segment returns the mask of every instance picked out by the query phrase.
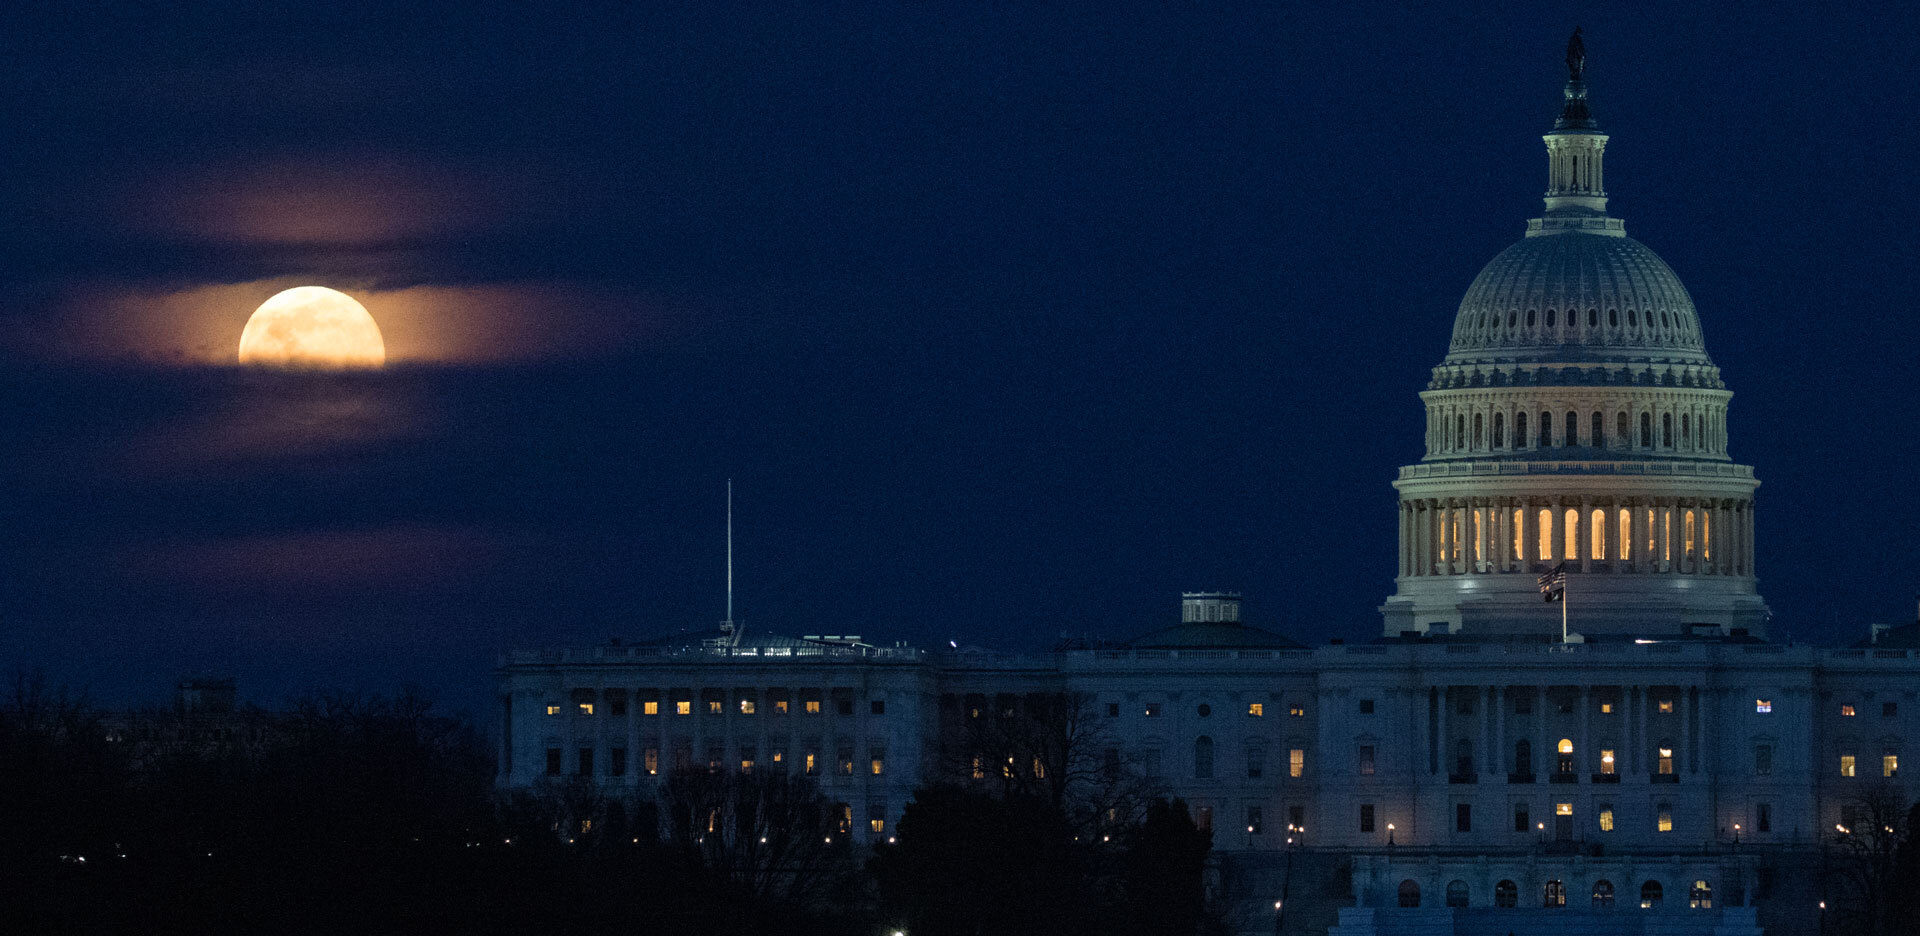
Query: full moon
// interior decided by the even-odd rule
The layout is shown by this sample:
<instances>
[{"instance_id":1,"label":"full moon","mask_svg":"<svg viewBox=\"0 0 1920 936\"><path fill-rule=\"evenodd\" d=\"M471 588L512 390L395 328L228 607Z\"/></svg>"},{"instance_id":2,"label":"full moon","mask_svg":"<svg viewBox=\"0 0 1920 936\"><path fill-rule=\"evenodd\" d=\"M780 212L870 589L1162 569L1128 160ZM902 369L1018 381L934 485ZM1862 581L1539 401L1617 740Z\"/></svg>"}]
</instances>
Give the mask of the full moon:
<instances>
[{"instance_id":1,"label":"full moon","mask_svg":"<svg viewBox=\"0 0 1920 936\"><path fill-rule=\"evenodd\" d=\"M373 317L358 301L343 293L325 287L303 286L280 291L260 305L246 324L238 348L239 363L292 367L325 368L371 368L383 366L385 357L383 337Z\"/></svg>"}]
</instances>

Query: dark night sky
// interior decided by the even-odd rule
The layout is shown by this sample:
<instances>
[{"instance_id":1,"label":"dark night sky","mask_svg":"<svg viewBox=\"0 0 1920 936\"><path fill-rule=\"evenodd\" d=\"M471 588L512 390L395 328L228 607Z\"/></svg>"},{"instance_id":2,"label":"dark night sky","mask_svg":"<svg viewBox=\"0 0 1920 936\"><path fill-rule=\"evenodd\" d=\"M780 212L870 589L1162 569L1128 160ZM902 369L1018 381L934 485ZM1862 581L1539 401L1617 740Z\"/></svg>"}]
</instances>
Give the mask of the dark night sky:
<instances>
[{"instance_id":1,"label":"dark night sky","mask_svg":"<svg viewBox=\"0 0 1920 936\"><path fill-rule=\"evenodd\" d=\"M6 5L0 66L0 352L0 662L44 669L110 703L157 700L189 669L237 674L245 696L268 704L309 685L387 689L415 679L462 708L484 699L499 646L578 643L710 624L722 615L722 487L737 479L739 618L777 631L1035 649L1065 630L1123 638L1169 621L1180 589L1244 589L1251 619L1311 642L1375 635L1393 567L1393 471L1421 452L1420 390L1471 277L1537 213L1567 31L1584 24L1615 212L1682 275L1734 398L1732 450L1763 478L1759 571L1777 623L1797 639L1836 643L1913 614L1918 427L1910 286L1919 227L1910 11L1896 5L1681 5L1641 11L1557 4L1115 6L621 4L557 15L536 6L238 4ZM228 365L247 314L272 291L305 282L353 292L382 323L395 364L374 375L278 375Z\"/></svg>"}]
</instances>

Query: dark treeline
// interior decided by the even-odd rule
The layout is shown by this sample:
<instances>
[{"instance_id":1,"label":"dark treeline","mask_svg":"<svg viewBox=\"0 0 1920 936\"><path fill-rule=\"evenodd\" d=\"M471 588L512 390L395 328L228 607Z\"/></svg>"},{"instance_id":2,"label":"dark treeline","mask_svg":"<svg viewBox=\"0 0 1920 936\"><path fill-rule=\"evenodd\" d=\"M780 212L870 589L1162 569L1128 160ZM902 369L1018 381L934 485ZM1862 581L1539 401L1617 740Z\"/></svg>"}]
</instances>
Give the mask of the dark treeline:
<instances>
[{"instance_id":1,"label":"dark treeline","mask_svg":"<svg viewBox=\"0 0 1920 936\"><path fill-rule=\"evenodd\" d=\"M103 712L23 678L0 706L0 910L16 932L383 933L387 932L556 933L669 932L735 934L941 934L1206 933L1202 885L1210 837L1193 826L1183 805L1148 799L1126 814L1111 806L1097 836L1088 832L1086 805L1018 787L962 783L924 788L891 833L897 843L870 849L850 844L845 817L808 778L773 772L686 771L669 776L649 798L611 795L579 780L501 796L487 746L468 720L437 714L417 691L389 698L312 694L279 711L241 710L205 715Z\"/></svg>"}]
</instances>

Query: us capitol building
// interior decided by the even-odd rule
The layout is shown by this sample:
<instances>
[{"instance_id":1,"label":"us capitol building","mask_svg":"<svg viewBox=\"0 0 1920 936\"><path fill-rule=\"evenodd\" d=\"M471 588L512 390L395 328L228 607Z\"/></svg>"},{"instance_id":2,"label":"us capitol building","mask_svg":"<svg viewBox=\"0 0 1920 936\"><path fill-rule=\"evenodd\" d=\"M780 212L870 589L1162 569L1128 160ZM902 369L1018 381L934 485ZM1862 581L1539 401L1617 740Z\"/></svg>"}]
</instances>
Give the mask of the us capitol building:
<instances>
[{"instance_id":1,"label":"us capitol building","mask_svg":"<svg viewBox=\"0 0 1920 936\"><path fill-rule=\"evenodd\" d=\"M943 754L969 718L994 718L1038 697L1087 699L1117 762L1183 799L1214 836L1213 889L1242 933L1785 934L1820 930L1826 861L1891 793L1911 804L1917 791L1898 767L1920 711L1915 625L1877 632L1849 649L1775 643L1755 582L1756 477L1730 456L1727 386L1707 351L1701 319L1676 273L1607 211L1604 134L1588 106L1583 47L1575 34L1561 114L1544 138L1549 166L1544 211L1473 279L1456 313L1448 349L1423 390L1425 457L1398 470L1397 580L1379 637L1310 647L1242 621L1236 593L1187 593L1178 623L1120 643L1071 643L1035 656L877 645L845 634L786 637L733 628L599 647L510 652L500 666L501 786L521 788L584 775L607 788L642 793L677 768L811 772L858 840L888 837L917 785L950 775ZM1560 570L1570 603L1542 600L1542 578Z\"/></svg>"}]
</instances>

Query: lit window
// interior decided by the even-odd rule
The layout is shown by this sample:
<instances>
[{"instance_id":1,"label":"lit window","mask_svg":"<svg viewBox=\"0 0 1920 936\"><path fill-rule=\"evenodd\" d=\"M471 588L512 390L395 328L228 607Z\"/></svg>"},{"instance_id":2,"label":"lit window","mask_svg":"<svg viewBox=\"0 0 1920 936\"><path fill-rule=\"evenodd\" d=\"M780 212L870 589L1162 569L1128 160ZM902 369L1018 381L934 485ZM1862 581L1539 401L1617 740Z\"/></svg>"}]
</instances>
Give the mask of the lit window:
<instances>
[{"instance_id":1,"label":"lit window","mask_svg":"<svg viewBox=\"0 0 1920 936\"><path fill-rule=\"evenodd\" d=\"M690 701L677 701L675 704L676 714L683 716L690 715L692 710Z\"/></svg>"},{"instance_id":2,"label":"lit window","mask_svg":"<svg viewBox=\"0 0 1920 936\"><path fill-rule=\"evenodd\" d=\"M774 710L775 714L785 715L789 713L789 702L785 699L779 699L774 702Z\"/></svg>"},{"instance_id":3,"label":"lit window","mask_svg":"<svg viewBox=\"0 0 1920 936\"><path fill-rule=\"evenodd\" d=\"M708 700L708 710L710 714L718 715L723 714L724 706L720 700Z\"/></svg>"},{"instance_id":4,"label":"lit window","mask_svg":"<svg viewBox=\"0 0 1920 936\"><path fill-rule=\"evenodd\" d=\"M1708 909L1713 906L1711 889L1706 880L1695 880L1689 894L1689 907L1695 909Z\"/></svg>"},{"instance_id":5,"label":"lit window","mask_svg":"<svg viewBox=\"0 0 1920 936\"><path fill-rule=\"evenodd\" d=\"M741 699L739 702L739 710L741 715L752 715L756 714L756 705L755 701L747 699Z\"/></svg>"},{"instance_id":6,"label":"lit window","mask_svg":"<svg viewBox=\"0 0 1920 936\"><path fill-rule=\"evenodd\" d=\"M1304 705L1297 703L1292 703L1289 708L1289 715L1292 717L1304 717Z\"/></svg>"},{"instance_id":7,"label":"lit window","mask_svg":"<svg viewBox=\"0 0 1920 936\"><path fill-rule=\"evenodd\" d=\"M1840 714L1844 717L1854 717L1856 713L1854 705L1848 704L1843 704L1841 707Z\"/></svg>"},{"instance_id":8,"label":"lit window","mask_svg":"<svg viewBox=\"0 0 1920 936\"><path fill-rule=\"evenodd\" d=\"M972 759L972 778L976 780L984 779L985 775L983 765L983 759L981 755L975 754Z\"/></svg>"},{"instance_id":9,"label":"lit window","mask_svg":"<svg viewBox=\"0 0 1920 936\"><path fill-rule=\"evenodd\" d=\"M1538 519L1537 523L1539 559L1548 560L1553 559L1553 538L1552 534L1553 514L1551 510L1542 509L1538 511Z\"/></svg>"},{"instance_id":10,"label":"lit window","mask_svg":"<svg viewBox=\"0 0 1920 936\"><path fill-rule=\"evenodd\" d=\"M884 768L885 756L883 751L873 751L870 760L870 771L871 775L878 776L884 774Z\"/></svg>"},{"instance_id":11,"label":"lit window","mask_svg":"<svg viewBox=\"0 0 1920 936\"><path fill-rule=\"evenodd\" d=\"M659 774L659 749L655 747L649 747L644 750L643 758L645 772L652 777Z\"/></svg>"},{"instance_id":12,"label":"lit window","mask_svg":"<svg viewBox=\"0 0 1920 936\"><path fill-rule=\"evenodd\" d=\"M1671 699L1660 699L1657 703L1657 709L1660 714L1672 714L1674 711L1674 701Z\"/></svg>"},{"instance_id":13,"label":"lit window","mask_svg":"<svg viewBox=\"0 0 1920 936\"><path fill-rule=\"evenodd\" d=\"M1249 704L1248 711L1248 715L1252 717L1263 717L1264 713L1264 707L1263 703L1255 702Z\"/></svg>"},{"instance_id":14,"label":"lit window","mask_svg":"<svg viewBox=\"0 0 1920 936\"><path fill-rule=\"evenodd\" d=\"M740 762L740 771L744 774L751 774L755 765L755 760L750 756L743 756Z\"/></svg>"},{"instance_id":15,"label":"lit window","mask_svg":"<svg viewBox=\"0 0 1920 936\"><path fill-rule=\"evenodd\" d=\"M884 818L874 818L869 820L871 832L877 835L884 833L886 822Z\"/></svg>"},{"instance_id":16,"label":"lit window","mask_svg":"<svg viewBox=\"0 0 1920 936\"><path fill-rule=\"evenodd\" d=\"M1657 832L1671 832L1673 829L1672 808L1670 804L1662 803L1657 805Z\"/></svg>"},{"instance_id":17,"label":"lit window","mask_svg":"<svg viewBox=\"0 0 1920 936\"><path fill-rule=\"evenodd\" d=\"M1144 715L1147 717L1158 717L1160 714L1160 704L1156 702L1150 702L1145 704Z\"/></svg>"},{"instance_id":18,"label":"lit window","mask_svg":"<svg viewBox=\"0 0 1920 936\"><path fill-rule=\"evenodd\" d=\"M1563 739L1558 742L1557 751L1560 754L1569 754L1573 753L1573 744L1570 739Z\"/></svg>"},{"instance_id":19,"label":"lit window","mask_svg":"<svg viewBox=\"0 0 1920 936\"><path fill-rule=\"evenodd\" d=\"M837 761L838 765L838 773L843 776L853 776L853 755L852 748L843 748L838 751Z\"/></svg>"},{"instance_id":20,"label":"lit window","mask_svg":"<svg viewBox=\"0 0 1920 936\"><path fill-rule=\"evenodd\" d=\"M1289 749L1289 777L1294 778L1302 778L1304 773L1304 749Z\"/></svg>"},{"instance_id":21,"label":"lit window","mask_svg":"<svg viewBox=\"0 0 1920 936\"><path fill-rule=\"evenodd\" d=\"M1573 813L1572 803L1556 803L1555 808L1555 816L1571 816Z\"/></svg>"},{"instance_id":22,"label":"lit window","mask_svg":"<svg viewBox=\"0 0 1920 936\"><path fill-rule=\"evenodd\" d=\"M1598 811L1599 829L1604 832L1610 832L1614 830L1614 812L1611 804L1601 805Z\"/></svg>"},{"instance_id":23,"label":"lit window","mask_svg":"<svg viewBox=\"0 0 1920 936\"><path fill-rule=\"evenodd\" d=\"M556 716L560 714L561 707L558 705L549 705L545 707L547 716Z\"/></svg>"},{"instance_id":24,"label":"lit window","mask_svg":"<svg viewBox=\"0 0 1920 936\"><path fill-rule=\"evenodd\" d=\"M1898 769L1898 759L1897 755L1891 754L1883 755L1882 762L1883 777L1888 778L1896 778Z\"/></svg>"},{"instance_id":25,"label":"lit window","mask_svg":"<svg viewBox=\"0 0 1920 936\"><path fill-rule=\"evenodd\" d=\"M1853 755L1842 755L1840 758L1840 776L1850 778L1856 776L1856 757Z\"/></svg>"},{"instance_id":26,"label":"lit window","mask_svg":"<svg viewBox=\"0 0 1920 936\"><path fill-rule=\"evenodd\" d=\"M1755 704L1755 712L1764 714L1772 712L1772 706L1770 700L1762 699L1756 699Z\"/></svg>"},{"instance_id":27,"label":"lit window","mask_svg":"<svg viewBox=\"0 0 1920 936\"><path fill-rule=\"evenodd\" d=\"M1604 775L1612 775L1616 773L1616 762L1615 751L1612 749L1602 749L1601 754L1601 773Z\"/></svg>"},{"instance_id":28,"label":"lit window","mask_svg":"<svg viewBox=\"0 0 1920 936\"><path fill-rule=\"evenodd\" d=\"M804 703L804 709L806 714L821 714L821 704L819 700L809 700Z\"/></svg>"},{"instance_id":29,"label":"lit window","mask_svg":"<svg viewBox=\"0 0 1920 936\"><path fill-rule=\"evenodd\" d=\"M1657 749L1657 774L1673 774L1673 748L1664 746Z\"/></svg>"},{"instance_id":30,"label":"lit window","mask_svg":"<svg viewBox=\"0 0 1920 936\"><path fill-rule=\"evenodd\" d=\"M590 716L594 714L594 703L578 703L579 714L585 716Z\"/></svg>"},{"instance_id":31,"label":"lit window","mask_svg":"<svg viewBox=\"0 0 1920 936\"><path fill-rule=\"evenodd\" d=\"M1600 705L1600 710L1602 714L1612 714L1614 710L1614 704L1611 702L1602 702Z\"/></svg>"},{"instance_id":32,"label":"lit window","mask_svg":"<svg viewBox=\"0 0 1920 936\"><path fill-rule=\"evenodd\" d=\"M771 754L771 762L777 765L785 764L784 750L774 750Z\"/></svg>"},{"instance_id":33,"label":"lit window","mask_svg":"<svg viewBox=\"0 0 1920 936\"><path fill-rule=\"evenodd\" d=\"M659 713L659 703L656 701L643 702L643 714L649 716L657 716Z\"/></svg>"},{"instance_id":34,"label":"lit window","mask_svg":"<svg viewBox=\"0 0 1920 936\"><path fill-rule=\"evenodd\" d=\"M817 761L818 757L817 752L809 750L804 755L804 773L811 776L817 772Z\"/></svg>"}]
</instances>

